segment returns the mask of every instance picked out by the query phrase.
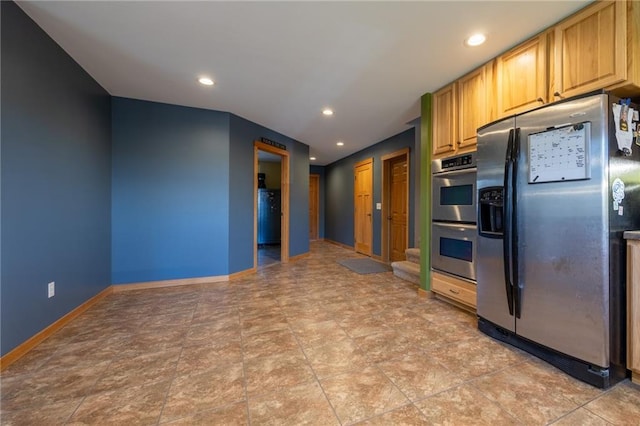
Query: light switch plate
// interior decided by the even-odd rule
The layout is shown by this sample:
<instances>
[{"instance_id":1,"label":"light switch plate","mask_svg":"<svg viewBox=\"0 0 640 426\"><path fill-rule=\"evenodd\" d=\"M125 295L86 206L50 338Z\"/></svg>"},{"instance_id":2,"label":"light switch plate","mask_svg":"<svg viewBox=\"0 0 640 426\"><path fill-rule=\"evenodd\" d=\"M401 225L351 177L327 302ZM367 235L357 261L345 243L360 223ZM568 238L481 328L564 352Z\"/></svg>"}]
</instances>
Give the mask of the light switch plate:
<instances>
[{"instance_id":1,"label":"light switch plate","mask_svg":"<svg viewBox=\"0 0 640 426\"><path fill-rule=\"evenodd\" d=\"M380 203L376 203L376 208L377 210L381 210L382 206L382 204Z\"/></svg>"}]
</instances>

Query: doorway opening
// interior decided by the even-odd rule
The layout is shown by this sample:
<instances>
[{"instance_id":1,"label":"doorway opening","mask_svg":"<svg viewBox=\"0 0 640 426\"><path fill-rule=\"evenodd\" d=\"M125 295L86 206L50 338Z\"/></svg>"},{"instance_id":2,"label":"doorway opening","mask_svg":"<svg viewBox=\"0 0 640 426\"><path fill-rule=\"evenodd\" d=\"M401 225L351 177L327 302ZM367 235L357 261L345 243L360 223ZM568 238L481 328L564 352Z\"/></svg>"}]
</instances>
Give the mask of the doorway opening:
<instances>
[{"instance_id":1,"label":"doorway opening","mask_svg":"<svg viewBox=\"0 0 640 426\"><path fill-rule=\"evenodd\" d=\"M383 262L390 262L406 260L405 250L408 248L409 234L409 147L401 150L382 156L382 228L381 232L382 258Z\"/></svg>"},{"instance_id":2,"label":"doorway opening","mask_svg":"<svg viewBox=\"0 0 640 426\"><path fill-rule=\"evenodd\" d=\"M279 262L286 263L289 259L289 153L285 150L258 141L254 141L254 268L266 266Z\"/></svg>"}]
</instances>

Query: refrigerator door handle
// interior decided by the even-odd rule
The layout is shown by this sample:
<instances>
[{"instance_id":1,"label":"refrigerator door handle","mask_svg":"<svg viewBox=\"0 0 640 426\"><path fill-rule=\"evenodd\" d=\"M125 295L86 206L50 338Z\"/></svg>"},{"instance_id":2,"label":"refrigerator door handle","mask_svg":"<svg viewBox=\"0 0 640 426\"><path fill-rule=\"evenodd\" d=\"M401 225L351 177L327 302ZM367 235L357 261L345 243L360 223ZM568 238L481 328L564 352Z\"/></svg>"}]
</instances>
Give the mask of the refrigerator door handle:
<instances>
[{"instance_id":1,"label":"refrigerator door handle","mask_svg":"<svg viewBox=\"0 0 640 426\"><path fill-rule=\"evenodd\" d=\"M503 252L504 278L507 296L509 315L514 316L514 308L513 287L511 277L511 252L510 247L511 241L512 213L511 198L511 175L513 168L513 149L515 132L512 128L509 133L505 159L504 182L504 191L503 214L504 221L503 244Z\"/></svg>"},{"instance_id":2,"label":"refrigerator door handle","mask_svg":"<svg viewBox=\"0 0 640 426\"><path fill-rule=\"evenodd\" d=\"M521 288L519 279L518 256L518 237L517 214L518 207L517 198L517 190L518 162L520 154L521 143L520 128L516 128L513 145L512 158L512 165L511 188L512 192L511 207L511 260L512 282L514 293L515 315L518 320L521 316Z\"/></svg>"}]
</instances>

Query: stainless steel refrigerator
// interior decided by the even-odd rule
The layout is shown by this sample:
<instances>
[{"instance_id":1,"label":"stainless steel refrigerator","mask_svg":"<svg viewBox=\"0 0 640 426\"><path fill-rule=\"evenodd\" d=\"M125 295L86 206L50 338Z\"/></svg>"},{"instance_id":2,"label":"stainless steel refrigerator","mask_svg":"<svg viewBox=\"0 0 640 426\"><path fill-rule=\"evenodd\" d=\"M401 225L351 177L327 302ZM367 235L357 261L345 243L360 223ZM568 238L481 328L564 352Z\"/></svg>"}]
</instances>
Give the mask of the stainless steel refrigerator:
<instances>
[{"instance_id":1,"label":"stainless steel refrigerator","mask_svg":"<svg viewBox=\"0 0 640 426\"><path fill-rule=\"evenodd\" d=\"M270 244L281 244L281 191L278 189L268 189L258 188L258 231L257 242L259 245Z\"/></svg>"},{"instance_id":2,"label":"stainless steel refrigerator","mask_svg":"<svg viewBox=\"0 0 640 426\"><path fill-rule=\"evenodd\" d=\"M614 108L619 116L625 112L618 99L603 92L595 93L554 103L520 115L511 116L478 129L477 174L478 228L477 255L477 309L479 329L490 336L521 348L547 361L573 376L598 387L608 387L625 376L625 244L622 236L623 230L640 229L640 148L634 139L629 149L627 137L614 117ZM626 125L635 126L630 104Z\"/></svg>"}]
</instances>

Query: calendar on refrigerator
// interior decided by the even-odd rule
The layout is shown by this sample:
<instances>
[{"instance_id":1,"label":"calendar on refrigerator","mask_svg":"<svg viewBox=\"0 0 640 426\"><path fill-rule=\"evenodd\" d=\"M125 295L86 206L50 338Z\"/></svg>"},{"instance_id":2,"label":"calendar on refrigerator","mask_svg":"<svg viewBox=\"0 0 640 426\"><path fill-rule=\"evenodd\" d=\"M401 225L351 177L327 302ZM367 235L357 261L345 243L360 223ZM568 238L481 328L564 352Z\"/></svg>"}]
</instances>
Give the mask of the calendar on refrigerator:
<instances>
[{"instance_id":1,"label":"calendar on refrigerator","mask_svg":"<svg viewBox=\"0 0 640 426\"><path fill-rule=\"evenodd\" d=\"M585 122L552 129L528 135L529 167L529 183L534 183L566 181L586 179L590 177L588 164L589 158L589 146L590 122Z\"/></svg>"}]
</instances>

